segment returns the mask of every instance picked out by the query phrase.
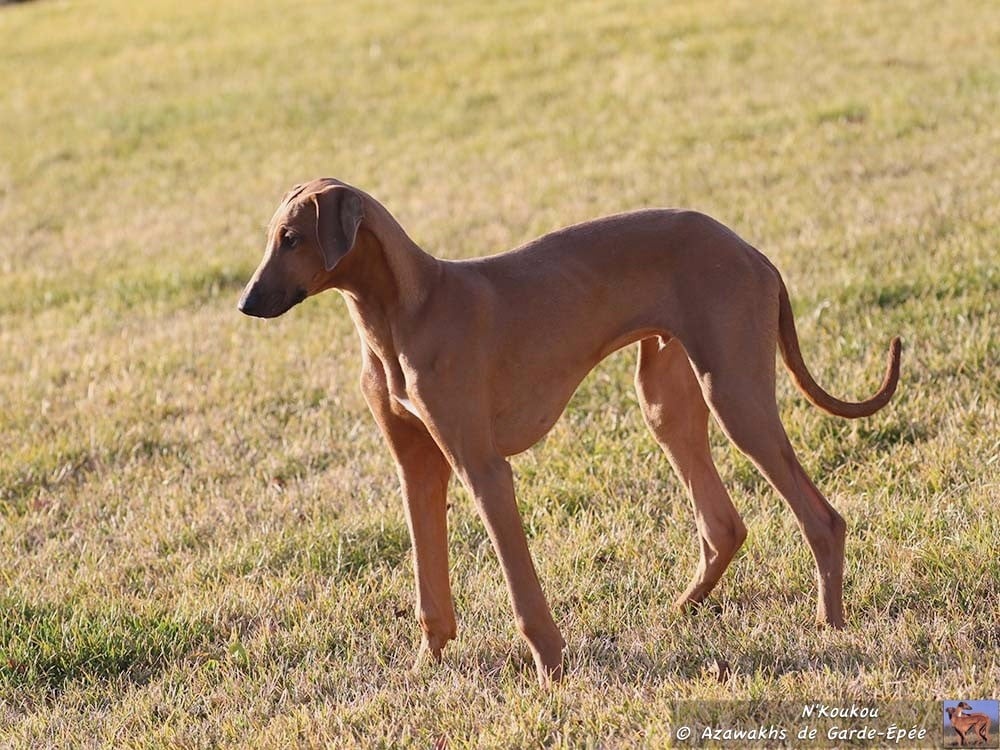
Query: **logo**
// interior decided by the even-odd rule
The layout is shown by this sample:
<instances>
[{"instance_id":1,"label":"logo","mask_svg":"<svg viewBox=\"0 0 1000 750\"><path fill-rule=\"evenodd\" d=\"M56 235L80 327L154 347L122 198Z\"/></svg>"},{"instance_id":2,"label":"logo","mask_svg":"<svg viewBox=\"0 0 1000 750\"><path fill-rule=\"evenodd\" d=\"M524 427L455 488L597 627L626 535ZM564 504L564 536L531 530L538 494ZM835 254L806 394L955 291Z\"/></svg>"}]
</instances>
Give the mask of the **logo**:
<instances>
[{"instance_id":1,"label":"logo","mask_svg":"<svg viewBox=\"0 0 1000 750\"><path fill-rule=\"evenodd\" d=\"M963 747L1000 748L1000 703L996 700L947 700L943 702L942 729L942 737L943 747Z\"/></svg>"}]
</instances>

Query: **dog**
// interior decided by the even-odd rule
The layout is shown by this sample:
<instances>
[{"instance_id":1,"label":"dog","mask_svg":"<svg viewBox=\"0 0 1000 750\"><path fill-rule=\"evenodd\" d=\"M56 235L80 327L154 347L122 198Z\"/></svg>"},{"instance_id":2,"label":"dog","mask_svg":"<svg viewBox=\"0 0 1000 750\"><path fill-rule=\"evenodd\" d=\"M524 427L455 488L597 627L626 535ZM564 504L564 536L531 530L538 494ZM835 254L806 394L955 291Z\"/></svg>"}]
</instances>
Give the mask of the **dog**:
<instances>
[{"instance_id":1,"label":"dog","mask_svg":"<svg viewBox=\"0 0 1000 750\"><path fill-rule=\"evenodd\" d=\"M962 746L966 745L966 739L970 732L974 731L979 736L972 739L978 743L981 738L984 744L989 744L989 735L988 731L991 721L985 713L972 712L972 706L968 703L963 701L958 703L956 707L948 707L946 710L954 730L958 735ZM968 710L972 713L964 713Z\"/></svg>"},{"instance_id":2,"label":"dog","mask_svg":"<svg viewBox=\"0 0 1000 750\"><path fill-rule=\"evenodd\" d=\"M712 462L708 438L709 413L790 505L816 558L818 621L842 628L845 523L801 468L780 421L775 396L775 355L777 346L796 385L811 403L831 414L852 419L871 415L890 402L899 378L901 343L893 338L882 384L872 399L854 403L834 398L815 382L802 359L787 290L776 268L762 254L716 220L691 210L655 209L618 214L560 229L506 253L472 260L444 261L425 253L384 207L367 193L327 177L296 186L284 196L269 225L264 256L237 304L244 314L270 319L328 288L341 292L361 340L361 390L396 462L413 550L417 611L422 637L415 667L429 654L436 660L457 631L448 571L446 490L453 471L470 492L498 556L519 632L529 645L541 685L561 677L564 644L539 583L517 508L509 457L530 448L551 429L584 376L608 354L638 341L635 383L645 421L689 494L699 535L700 560L691 583L675 602L680 607L697 604L710 593L746 537L746 529Z\"/></svg>"}]
</instances>

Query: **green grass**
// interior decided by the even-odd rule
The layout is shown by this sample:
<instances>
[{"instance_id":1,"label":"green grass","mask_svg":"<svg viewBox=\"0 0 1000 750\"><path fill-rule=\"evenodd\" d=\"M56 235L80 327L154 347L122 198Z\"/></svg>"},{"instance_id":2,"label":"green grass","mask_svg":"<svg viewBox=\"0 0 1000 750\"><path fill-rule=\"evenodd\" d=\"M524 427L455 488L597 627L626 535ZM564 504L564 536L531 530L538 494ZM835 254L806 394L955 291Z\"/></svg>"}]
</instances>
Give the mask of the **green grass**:
<instances>
[{"instance_id":1,"label":"green grass","mask_svg":"<svg viewBox=\"0 0 1000 750\"><path fill-rule=\"evenodd\" d=\"M667 744L673 700L995 697L1000 680L1000 414L1000 185L996 114L1000 109L1000 11L981 2L750 3L456 2L262 3L46 2L0 6L0 521L0 746L335 746L339 745L557 746ZM550 693L537 690L527 649L517 640L496 560L467 496L455 486L449 520L459 635L440 666L407 672L418 642L406 532L393 468L357 388L358 344L341 301L331 292L267 324L237 315L234 301L263 250L263 228L288 185L319 175L337 176L376 195L428 251L451 259L496 252L573 221L646 205L683 205L710 212L766 252L785 274L808 363L819 381L835 394L861 398L874 390L890 335L904 337L903 383L889 408L857 424L819 415L779 376L783 419L806 468L849 523L845 632L815 630L812 560L786 507L721 435L713 437L717 462L751 535L707 608L687 617L669 611L697 561L688 501L643 425L631 388L632 351L612 355L584 384L547 440L514 461L521 506L541 578L568 644L568 679Z\"/></svg>"}]
</instances>

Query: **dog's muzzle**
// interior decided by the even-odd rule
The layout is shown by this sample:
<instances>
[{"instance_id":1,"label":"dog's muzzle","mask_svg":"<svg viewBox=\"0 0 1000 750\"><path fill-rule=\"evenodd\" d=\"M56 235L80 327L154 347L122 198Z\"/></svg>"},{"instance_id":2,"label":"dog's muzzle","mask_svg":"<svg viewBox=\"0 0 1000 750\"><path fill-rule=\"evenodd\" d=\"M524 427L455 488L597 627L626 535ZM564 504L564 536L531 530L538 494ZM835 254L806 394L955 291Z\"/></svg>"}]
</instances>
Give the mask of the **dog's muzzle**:
<instances>
[{"instance_id":1,"label":"dog's muzzle","mask_svg":"<svg viewBox=\"0 0 1000 750\"><path fill-rule=\"evenodd\" d=\"M247 315L262 318L273 318L282 314L292 307L305 299L307 295L304 289L297 289L290 295L278 293L269 293L256 284L245 289L237 305L239 311Z\"/></svg>"}]
</instances>

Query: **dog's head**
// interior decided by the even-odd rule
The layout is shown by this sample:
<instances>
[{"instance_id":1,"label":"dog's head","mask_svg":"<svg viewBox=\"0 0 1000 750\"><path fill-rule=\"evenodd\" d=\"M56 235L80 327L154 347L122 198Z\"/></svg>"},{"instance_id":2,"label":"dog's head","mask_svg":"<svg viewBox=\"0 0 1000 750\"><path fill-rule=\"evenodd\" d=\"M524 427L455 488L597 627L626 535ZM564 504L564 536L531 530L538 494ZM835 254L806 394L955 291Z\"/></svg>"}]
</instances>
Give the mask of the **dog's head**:
<instances>
[{"instance_id":1,"label":"dog's head","mask_svg":"<svg viewBox=\"0 0 1000 750\"><path fill-rule=\"evenodd\" d=\"M360 193L342 183L327 178L296 186L284 196L269 225L264 257L243 292L237 307L244 314L266 318L277 317L308 297L330 287L330 275L337 264L354 246L363 216L363 205Z\"/></svg>"}]
</instances>

